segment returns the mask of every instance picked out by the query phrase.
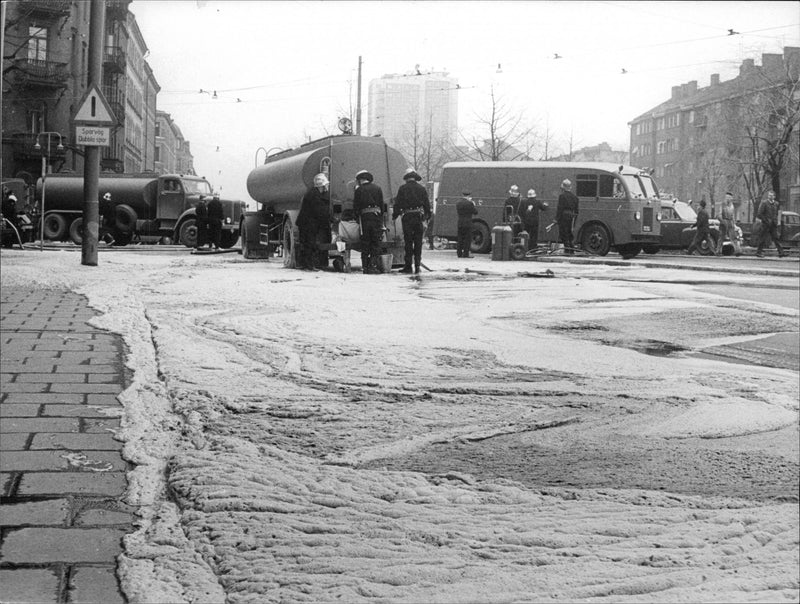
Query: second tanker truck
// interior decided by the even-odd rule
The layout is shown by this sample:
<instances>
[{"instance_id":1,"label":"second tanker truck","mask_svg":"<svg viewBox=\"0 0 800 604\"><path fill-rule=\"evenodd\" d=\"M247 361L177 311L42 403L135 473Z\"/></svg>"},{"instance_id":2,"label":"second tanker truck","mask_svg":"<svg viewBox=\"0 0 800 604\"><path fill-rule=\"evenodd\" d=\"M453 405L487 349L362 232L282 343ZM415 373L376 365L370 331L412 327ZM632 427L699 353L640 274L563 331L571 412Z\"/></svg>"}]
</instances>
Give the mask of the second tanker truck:
<instances>
[{"instance_id":1,"label":"second tanker truck","mask_svg":"<svg viewBox=\"0 0 800 604\"><path fill-rule=\"evenodd\" d=\"M302 198L313 183L314 175L321 173L326 174L330 183L331 223L331 244L320 244L320 252L332 261L333 267L338 271L349 270L349 250L361 250L356 223L347 220L352 211L356 172L367 169L374 177L374 182L382 188L385 202L384 213L385 236L382 247L386 256L391 254L395 263L402 263L404 250L401 220L392 221L392 203L397 189L403 182L401 178L408 164L399 152L388 146L383 138L344 134L324 138L267 157L264 164L256 167L248 176L247 187L249 195L260 204L259 211L244 213L240 228L242 253L247 258L266 258L279 251L282 255L284 266L294 268L297 262L296 254L299 235L296 222Z\"/></svg>"},{"instance_id":2,"label":"second tanker truck","mask_svg":"<svg viewBox=\"0 0 800 604\"><path fill-rule=\"evenodd\" d=\"M124 245L137 236L158 236L193 248L197 241L195 208L201 197L209 201L214 195L210 183L202 177L174 174L139 173L135 174L101 174L99 181L99 195L110 193L116 214L112 230L116 245ZM54 240L70 239L79 245L82 240L82 218L84 194L83 177L71 174L51 174L37 181L36 196L39 201L44 197L44 238ZM222 248L234 247L239 237L239 223L246 204L240 201L221 200L224 214L221 241Z\"/></svg>"}]
</instances>

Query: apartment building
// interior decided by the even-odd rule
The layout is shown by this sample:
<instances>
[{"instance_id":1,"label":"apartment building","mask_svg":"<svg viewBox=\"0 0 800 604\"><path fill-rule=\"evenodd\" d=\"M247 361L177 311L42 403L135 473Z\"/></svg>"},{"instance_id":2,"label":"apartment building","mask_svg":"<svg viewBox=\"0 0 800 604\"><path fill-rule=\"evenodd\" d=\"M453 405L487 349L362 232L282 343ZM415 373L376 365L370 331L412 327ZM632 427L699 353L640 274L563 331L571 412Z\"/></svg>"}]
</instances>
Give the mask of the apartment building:
<instances>
[{"instance_id":1,"label":"apartment building","mask_svg":"<svg viewBox=\"0 0 800 604\"><path fill-rule=\"evenodd\" d=\"M662 191L684 200L704 198L713 205L719 206L726 191L731 191L742 204L738 214L745 219L752 217L754 206L773 181L763 171L764 154L753 145L758 141L767 150L771 136L785 151L780 176L780 188L776 193L786 207L796 210L800 207L799 129L797 124L800 95L797 76L800 69L800 47L786 47L782 54L762 54L760 66L752 58L741 62L738 77L722 82L718 73L711 75L709 85L699 89L697 80L672 87L670 98L630 121L630 161L632 165L652 170ZM781 132L788 133L788 140L781 141Z\"/></svg>"}]
</instances>

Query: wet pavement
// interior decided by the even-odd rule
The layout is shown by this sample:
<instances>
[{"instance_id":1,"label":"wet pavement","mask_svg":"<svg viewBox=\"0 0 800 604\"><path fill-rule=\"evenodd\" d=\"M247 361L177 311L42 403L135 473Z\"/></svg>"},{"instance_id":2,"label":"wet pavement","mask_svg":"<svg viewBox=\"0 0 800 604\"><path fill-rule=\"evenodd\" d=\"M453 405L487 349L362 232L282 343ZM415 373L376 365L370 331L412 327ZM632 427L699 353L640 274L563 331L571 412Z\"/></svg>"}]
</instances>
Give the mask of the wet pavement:
<instances>
[{"instance_id":1,"label":"wet pavement","mask_svg":"<svg viewBox=\"0 0 800 604\"><path fill-rule=\"evenodd\" d=\"M4 288L0 296L0 333L2 340L0 363L0 482L3 491L0 509L0 578L3 602L101 602L110 604L125 602L116 577L116 558L122 551L122 537L133 530L134 510L122 501L130 467L120 454L123 444L114 438L123 410L117 398L125 383L123 338L91 326L88 321L97 314L82 296L64 290Z\"/></svg>"}]
</instances>

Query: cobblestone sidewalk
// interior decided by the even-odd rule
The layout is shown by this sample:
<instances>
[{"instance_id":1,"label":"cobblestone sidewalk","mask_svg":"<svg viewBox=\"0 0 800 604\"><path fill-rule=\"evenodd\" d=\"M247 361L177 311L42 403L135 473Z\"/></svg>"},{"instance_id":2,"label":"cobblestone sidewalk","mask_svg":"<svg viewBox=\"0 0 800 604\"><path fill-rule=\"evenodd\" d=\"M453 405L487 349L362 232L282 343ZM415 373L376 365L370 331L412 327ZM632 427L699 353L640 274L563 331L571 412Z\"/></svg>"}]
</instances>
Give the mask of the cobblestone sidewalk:
<instances>
[{"instance_id":1,"label":"cobblestone sidewalk","mask_svg":"<svg viewBox=\"0 0 800 604\"><path fill-rule=\"evenodd\" d=\"M122 443L114 439L114 429L119 427L122 408L116 397L125 385L123 339L86 324L96 313L88 307L86 299L67 290L17 290L0 292L0 495L0 602L64 603L69 602L125 603L116 579L116 556L121 553L123 535L132 531L133 509L119 501L126 488L127 463L121 458Z\"/></svg>"}]
</instances>

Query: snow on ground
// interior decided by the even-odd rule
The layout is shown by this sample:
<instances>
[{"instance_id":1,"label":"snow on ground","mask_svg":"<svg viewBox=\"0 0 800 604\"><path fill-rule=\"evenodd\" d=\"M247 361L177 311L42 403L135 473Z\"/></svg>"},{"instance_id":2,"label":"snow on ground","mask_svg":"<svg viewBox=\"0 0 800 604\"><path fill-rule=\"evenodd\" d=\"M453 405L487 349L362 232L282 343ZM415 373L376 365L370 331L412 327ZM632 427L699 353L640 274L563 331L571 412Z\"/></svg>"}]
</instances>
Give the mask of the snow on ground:
<instances>
[{"instance_id":1,"label":"snow on ground","mask_svg":"<svg viewBox=\"0 0 800 604\"><path fill-rule=\"evenodd\" d=\"M650 268L463 261L444 251L425 256L433 271L416 280L401 276L297 272L284 269L275 261L247 261L233 254L213 256L125 252L101 253L98 267L81 267L79 252L2 251L1 286L67 287L84 294L103 315L95 322L125 336L134 383L123 393L125 456L139 465L130 476L129 502L142 506L140 529L128 538L119 573L123 587L133 602L399 601L436 602L588 600L595 601L798 601L798 505L791 502L625 488L561 488L497 475L478 478L460 471L414 472L389 468L389 462L442 444L491 443L493 437L543 443L577 434L612 443L639 438L656 443L796 430L798 410L797 370L730 364L687 354L696 348L797 329L798 312L766 303L723 300L695 289L679 271L659 270L657 284ZM676 343L684 352L668 357L643 355L636 346L654 340ZM703 281L737 282L743 276L702 273ZM553 270L555 278L516 277L521 268L533 272ZM797 472L797 450L777 451Z\"/></svg>"}]
</instances>

